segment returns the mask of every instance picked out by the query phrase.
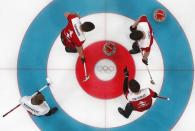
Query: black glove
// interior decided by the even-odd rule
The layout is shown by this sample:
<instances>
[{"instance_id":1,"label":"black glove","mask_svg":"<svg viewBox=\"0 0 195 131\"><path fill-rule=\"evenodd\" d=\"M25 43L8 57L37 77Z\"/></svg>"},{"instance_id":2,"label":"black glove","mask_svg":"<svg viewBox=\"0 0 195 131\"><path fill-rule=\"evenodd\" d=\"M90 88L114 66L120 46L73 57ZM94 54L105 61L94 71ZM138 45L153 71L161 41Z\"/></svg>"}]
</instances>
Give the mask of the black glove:
<instances>
[{"instance_id":1,"label":"black glove","mask_svg":"<svg viewBox=\"0 0 195 131\"><path fill-rule=\"evenodd\" d=\"M142 62L146 65L148 65L148 59L142 59Z\"/></svg>"},{"instance_id":2,"label":"black glove","mask_svg":"<svg viewBox=\"0 0 195 131\"><path fill-rule=\"evenodd\" d=\"M132 31L132 32L136 30L138 28L134 27L134 29L131 25L130 27L130 31Z\"/></svg>"},{"instance_id":3,"label":"black glove","mask_svg":"<svg viewBox=\"0 0 195 131\"><path fill-rule=\"evenodd\" d=\"M81 58L82 65L83 63L84 65L85 59L86 58Z\"/></svg>"},{"instance_id":4,"label":"black glove","mask_svg":"<svg viewBox=\"0 0 195 131\"><path fill-rule=\"evenodd\" d=\"M47 86L50 86L50 83L47 83Z\"/></svg>"},{"instance_id":5,"label":"black glove","mask_svg":"<svg viewBox=\"0 0 195 131\"><path fill-rule=\"evenodd\" d=\"M158 94L156 92L153 97L154 98L158 97Z\"/></svg>"},{"instance_id":6,"label":"black glove","mask_svg":"<svg viewBox=\"0 0 195 131\"><path fill-rule=\"evenodd\" d=\"M129 72L126 66L124 69L124 73L125 77L128 77L129 76Z\"/></svg>"}]
</instances>

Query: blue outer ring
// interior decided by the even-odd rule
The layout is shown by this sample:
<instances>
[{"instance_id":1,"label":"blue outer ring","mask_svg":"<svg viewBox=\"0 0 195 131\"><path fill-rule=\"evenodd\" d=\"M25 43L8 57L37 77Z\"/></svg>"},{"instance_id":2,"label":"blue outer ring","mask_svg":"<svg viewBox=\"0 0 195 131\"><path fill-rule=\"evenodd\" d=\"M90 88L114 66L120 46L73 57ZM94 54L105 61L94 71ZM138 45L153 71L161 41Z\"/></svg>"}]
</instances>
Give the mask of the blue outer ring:
<instances>
[{"instance_id":1,"label":"blue outer ring","mask_svg":"<svg viewBox=\"0 0 195 131\"><path fill-rule=\"evenodd\" d=\"M181 27L167 9L166 9L155 0L123 0L125 1L117 0L76 0L73 2L69 0L55 0L46 7L34 20L26 33L20 49L18 63L18 81L20 89L22 95L30 95L40 87L45 82L46 74L47 62L50 50L54 42L61 30L67 23L62 14L67 11L70 12L78 12L82 16L99 12L110 12L120 14L135 19L144 14L148 16L154 30L156 39L162 52L164 64L164 79L161 94L165 96L170 96L171 101L168 102L157 100L152 108L140 118L131 123L130 124L115 128L108 128L105 130L118 131L134 130L139 131L166 131L171 129L176 123L181 116L188 102L192 90L193 74L193 63L191 51L186 37ZM44 131L64 130L79 131L102 131L106 128L97 128L83 124L73 119L61 109L60 109L58 113L50 117L33 117L33 119L40 129ZM153 11L159 8L166 10L167 14L167 19L162 23L157 23L153 20L152 15ZM57 105L60 108L53 97L50 91L45 91L46 98L51 106Z\"/></svg>"}]
</instances>

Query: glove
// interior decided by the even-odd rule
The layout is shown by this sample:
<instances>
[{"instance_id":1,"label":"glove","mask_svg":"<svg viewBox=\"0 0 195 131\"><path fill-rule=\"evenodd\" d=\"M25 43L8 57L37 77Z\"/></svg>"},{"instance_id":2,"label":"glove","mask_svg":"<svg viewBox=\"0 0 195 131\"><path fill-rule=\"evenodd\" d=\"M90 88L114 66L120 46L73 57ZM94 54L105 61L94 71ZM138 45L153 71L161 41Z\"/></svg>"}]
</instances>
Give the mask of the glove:
<instances>
[{"instance_id":1,"label":"glove","mask_svg":"<svg viewBox=\"0 0 195 131\"><path fill-rule=\"evenodd\" d=\"M148 65L148 59L142 59L142 62L146 65Z\"/></svg>"},{"instance_id":2,"label":"glove","mask_svg":"<svg viewBox=\"0 0 195 131\"><path fill-rule=\"evenodd\" d=\"M158 97L158 94L156 92L153 97L154 98Z\"/></svg>"},{"instance_id":3,"label":"glove","mask_svg":"<svg viewBox=\"0 0 195 131\"><path fill-rule=\"evenodd\" d=\"M129 72L126 66L124 69L124 73L125 77L128 77L129 76Z\"/></svg>"},{"instance_id":4,"label":"glove","mask_svg":"<svg viewBox=\"0 0 195 131\"><path fill-rule=\"evenodd\" d=\"M132 32L136 30L138 28L134 27L134 29L131 25L130 27L130 31L132 31Z\"/></svg>"},{"instance_id":5,"label":"glove","mask_svg":"<svg viewBox=\"0 0 195 131\"><path fill-rule=\"evenodd\" d=\"M42 94L39 90L35 91L38 93L36 94Z\"/></svg>"},{"instance_id":6,"label":"glove","mask_svg":"<svg viewBox=\"0 0 195 131\"><path fill-rule=\"evenodd\" d=\"M82 65L83 63L84 65L85 59L85 57L81 58Z\"/></svg>"}]
</instances>

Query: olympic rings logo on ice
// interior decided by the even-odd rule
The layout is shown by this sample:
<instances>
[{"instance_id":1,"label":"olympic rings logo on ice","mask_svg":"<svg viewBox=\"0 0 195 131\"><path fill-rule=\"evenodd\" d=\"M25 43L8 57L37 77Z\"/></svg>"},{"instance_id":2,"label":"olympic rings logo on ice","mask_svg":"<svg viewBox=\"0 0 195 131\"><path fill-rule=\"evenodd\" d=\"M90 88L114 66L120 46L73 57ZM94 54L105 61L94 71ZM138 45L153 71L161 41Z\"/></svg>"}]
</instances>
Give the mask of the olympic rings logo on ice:
<instances>
[{"instance_id":1,"label":"olympic rings logo on ice","mask_svg":"<svg viewBox=\"0 0 195 131\"><path fill-rule=\"evenodd\" d=\"M18 67L25 66L26 63L31 66L43 66L47 67L46 62L41 62L36 59L35 62L29 59L32 55L43 58L44 61L49 58L49 52L53 43L50 43L57 37L56 33L60 28L60 26L57 27L48 25L47 24L42 27L47 32L52 29L53 31L44 35L44 39L39 40L37 44L33 44L31 37L37 35L41 35L40 29L36 28L42 23L42 18L46 21L51 21L50 17L48 17L48 12L52 12L56 9L52 7L57 7L63 5L64 10L58 10L58 14L59 13L63 14L64 11L75 10L86 16L86 15L101 12L105 12L105 10L95 3L90 5L90 8L82 9L75 7L75 3L71 2L67 4L63 4L63 0L53 1L45 8L40 13L34 20L29 27L23 39L22 44L18 57ZM174 64L175 68L186 68L194 69L193 64L193 60L188 41L178 22L175 19L168 10L166 10L169 16L169 27L175 27L167 30L171 33L174 33L175 30L179 30L181 33L179 39L170 38L168 41L164 41L164 39L159 39L162 37L168 37L168 33L160 31L156 37L158 40L158 44L162 52L164 63L164 69L168 68L170 62ZM169 123L164 124L162 130L169 130L174 127L177 121L181 116L186 106L190 96L192 88L193 78L193 71L186 74L185 80L190 82L183 83L186 89L184 93L179 92L182 90L177 90L170 94L167 86L168 84L173 83L175 87L181 86L181 82L174 82L179 80L184 79L183 75L171 75L165 71L164 74L164 78L162 87L163 89L163 93L168 94L172 97L176 99L180 99L182 94L182 98L185 98L182 103L179 103L180 109L174 108L175 110L173 113L169 114ZM173 108L171 107L177 107L176 102L172 102L172 106L168 106L165 104L157 104L148 112L142 117L131 123L122 126L116 127L106 127L105 129L118 131L119 130L142 129L143 130L154 130L158 127L162 127L162 123L156 123L156 126L148 126L144 128L140 128L140 125L150 123L147 121L151 118L157 119L162 122L164 119L163 115L168 113L165 111ZM114 6L110 6L107 12L119 14L132 18L136 18L142 14L139 12L144 12L149 14L151 10L144 10L150 8L150 9L155 7L165 9L158 1L151 1L150 4L147 4L148 1L143 1L143 4L140 5L139 1L130 0L121 2L121 4L126 9L122 10ZM19 87L23 96L26 93L30 93L35 87L30 83L36 83L37 79L42 81L47 73L47 70L43 70L43 72L26 72L21 70L17 70L18 83L20 83ZM93 126L87 126L86 127L87 123L80 122L74 119L68 114L62 110L58 110L60 111L56 114L56 118L63 116L62 122L68 125L74 125L71 130L77 130L79 127L82 130L102 130L95 125ZM182 50L185 54L186 57L182 57L181 60L187 62L181 66L180 64L175 64L179 61L173 58L178 58L177 54L171 51L167 50L172 42L181 42L178 50ZM48 126L46 122L42 122L37 119L33 119L38 126L42 130L54 130L59 127L59 122L54 120L52 126ZM105 78L105 76L111 78L110 76L116 72L117 68L112 72L108 74L104 74L98 71L95 66L95 70L97 71L97 76L100 76L101 80ZM126 5L132 5L133 3L135 6L135 10L128 12ZM58 15L55 15L54 18L58 23L65 24L61 19L58 19ZM48 94L46 94L50 99L52 103L56 102L51 93ZM86 3L81 1L76 2L81 6L86 6ZM69 126L64 126L61 130L70 130ZM115 0L109 2L109 4L114 5L118 2ZM164 108L166 109L159 112L155 112L160 108ZM153 26L157 27L153 20L152 22ZM40 48L44 48L46 50L35 50ZM163 29L163 26L158 26L159 29ZM136 12L137 7L141 11ZM29 90L24 89L28 86ZM100 69L103 71L103 66ZM97 64L99 65L106 65L104 64ZM188 59L184 58L188 57Z\"/></svg>"},{"instance_id":2,"label":"olympic rings logo on ice","mask_svg":"<svg viewBox=\"0 0 195 131\"><path fill-rule=\"evenodd\" d=\"M97 68L97 71L104 73L110 73L114 71L115 69L115 67L111 65L99 65L95 68Z\"/></svg>"}]
</instances>

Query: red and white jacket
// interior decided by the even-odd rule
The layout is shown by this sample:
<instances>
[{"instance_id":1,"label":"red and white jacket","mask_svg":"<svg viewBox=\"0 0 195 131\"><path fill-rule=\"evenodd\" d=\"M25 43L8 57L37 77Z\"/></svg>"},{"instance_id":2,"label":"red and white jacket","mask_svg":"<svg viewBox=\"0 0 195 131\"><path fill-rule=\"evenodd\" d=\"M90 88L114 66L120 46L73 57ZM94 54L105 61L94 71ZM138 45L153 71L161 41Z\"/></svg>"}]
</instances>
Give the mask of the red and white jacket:
<instances>
[{"instance_id":1,"label":"red and white jacket","mask_svg":"<svg viewBox=\"0 0 195 131\"><path fill-rule=\"evenodd\" d=\"M84 44L85 38L84 33L82 32L80 28L81 24L81 22L79 18L76 14L69 14L67 18L68 19L68 23L66 27L62 30L61 35L61 36L64 41L65 42L63 42L66 47L73 48L82 46L83 42Z\"/></svg>"},{"instance_id":2,"label":"red and white jacket","mask_svg":"<svg viewBox=\"0 0 195 131\"><path fill-rule=\"evenodd\" d=\"M142 89L137 93L133 93L129 91L127 91L125 95L126 97L126 98L136 111L140 111L141 112L146 110L150 108L152 104L152 98L156 96L156 93L152 90L148 88L146 89Z\"/></svg>"}]
</instances>

